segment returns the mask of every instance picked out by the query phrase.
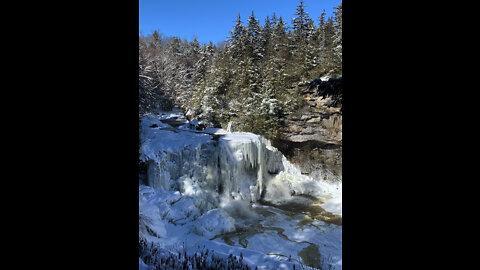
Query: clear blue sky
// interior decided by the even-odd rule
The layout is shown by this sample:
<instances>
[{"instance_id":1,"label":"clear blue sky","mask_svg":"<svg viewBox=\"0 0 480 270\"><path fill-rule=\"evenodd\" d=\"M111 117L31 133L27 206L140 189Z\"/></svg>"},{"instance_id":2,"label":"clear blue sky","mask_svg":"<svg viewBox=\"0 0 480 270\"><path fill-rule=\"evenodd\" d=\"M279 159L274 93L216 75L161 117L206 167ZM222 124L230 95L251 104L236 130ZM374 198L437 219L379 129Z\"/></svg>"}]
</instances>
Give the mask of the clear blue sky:
<instances>
[{"instance_id":1,"label":"clear blue sky","mask_svg":"<svg viewBox=\"0 0 480 270\"><path fill-rule=\"evenodd\" d=\"M203 43L207 43L211 41L215 44L222 40L226 40L235 23L236 17L240 13L242 22L246 25L247 20L253 10L257 18L263 26L266 16L271 16L275 12L277 17L281 16L288 25L291 26L291 20L299 3L299 0L139 0L139 30L145 35L151 34L155 29L167 36L176 36L181 38L185 38L190 42L195 35L199 41ZM327 15L326 17L333 16L334 7L339 5L342 1L340 0L304 0L305 9L311 18L315 21L315 25L318 25L318 18L324 8Z\"/></svg>"}]
</instances>

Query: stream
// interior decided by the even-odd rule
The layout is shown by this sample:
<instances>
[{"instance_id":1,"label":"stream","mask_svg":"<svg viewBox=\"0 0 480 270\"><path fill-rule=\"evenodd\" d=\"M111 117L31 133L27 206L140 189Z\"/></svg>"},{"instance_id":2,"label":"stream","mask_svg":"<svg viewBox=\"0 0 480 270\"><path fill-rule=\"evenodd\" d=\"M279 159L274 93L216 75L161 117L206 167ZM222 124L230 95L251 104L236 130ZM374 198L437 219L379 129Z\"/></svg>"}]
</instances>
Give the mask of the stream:
<instances>
[{"instance_id":1,"label":"stream","mask_svg":"<svg viewBox=\"0 0 480 270\"><path fill-rule=\"evenodd\" d=\"M266 255L275 256L302 264L311 267L320 269L324 266L328 266L335 259L334 256L328 256L322 257L320 250L328 244L317 239L301 238L300 235L306 230L314 231L317 234L325 234L341 230L342 226L342 216L327 211L320 206L326 200L331 198L331 194L323 197L304 196L297 196L290 202L280 205L275 205L265 201L261 201L253 206L254 211L260 216L259 223L252 223L231 232L215 235L211 240L222 241L231 246L240 246L244 248L258 249L258 245L249 245L249 240L269 236L279 238L284 241L279 241L278 245L286 244L285 242L298 246L295 253L266 252Z\"/></svg>"}]
</instances>

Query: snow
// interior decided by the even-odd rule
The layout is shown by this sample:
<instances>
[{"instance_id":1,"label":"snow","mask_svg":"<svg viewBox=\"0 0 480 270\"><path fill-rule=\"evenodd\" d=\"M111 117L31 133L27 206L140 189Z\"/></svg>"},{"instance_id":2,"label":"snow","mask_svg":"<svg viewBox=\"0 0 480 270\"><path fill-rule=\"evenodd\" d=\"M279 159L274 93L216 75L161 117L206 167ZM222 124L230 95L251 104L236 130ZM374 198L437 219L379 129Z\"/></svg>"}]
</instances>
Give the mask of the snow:
<instances>
[{"instance_id":1,"label":"snow","mask_svg":"<svg viewBox=\"0 0 480 270\"><path fill-rule=\"evenodd\" d=\"M141 147L142 159L157 159L156 156L159 152L175 152L187 147L195 147L203 144L209 141L212 137L205 133L200 133L184 132L173 130L170 125L161 122L160 119L156 119L151 116L145 116L141 122ZM158 127L154 128L149 128L155 123Z\"/></svg>"},{"instance_id":2,"label":"snow","mask_svg":"<svg viewBox=\"0 0 480 270\"><path fill-rule=\"evenodd\" d=\"M325 201L322 205L323 208L328 211L334 214L341 215L342 215L342 184L341 182L337 184L333 184L329 186L330 188L329 193L331 196L327 199Z\"/></svg>"},{"instance_id":3,"label":"snow","mask_svg":"<svg viewBox=\"0 0 480 270\"><path fill-rule=\"evenodd\" d=\"M183 114L177 111L144 116L141 120L141 136L140 159L148 164L147 177L148 186L139 183L139 231L140 237L167 250L176 250L180 243L185 243L188 252L193 253L198 246L203 246L226 258L230 254L238 256L242 253L245 262L253 268L266 269L290 269L301 260L298 254L305 248L311 245L317 246L322 257L327 258L333 269L342 269L341 249L342 227L316 220L299 225L308 216L300 213L293 215L271 206L263 205L259 203L263 190L265 200L276 204L288 202L294 199L291 193L311 195L322 199L321 207L327 211L342 216L341 199L342 187L341 183L334 184L309 178L304 175L264 138L252 133L232 132L221 129L207 128L201 132L188 127L198 126L198 122L184 120ZM183 124L176 128L161 121L173 119ZM145 263L139 257L139 268L146 267Z\"/></svg>"},{"instance_id":4,"label":"snow","mask_svg":"<svg viewBox=\"0 0 480 270\"><path fill-rule=\"evenodd\" d=\"M139 258L139 270L148 270L152 268L152 267L149 266L145 264L141 258Z\"/></svg>"},{"instance_id":5,"label":"snow","mask_svg":"<svg viewBox=\"0 0 480 270\"><path fill-rule=\"evenodd\" d=\"M227 214L224 209L216 208L218 209L213 209L209 211L200 217L196 222L196 226L194 232L199 235L204 237L211 238L218 234L235 231L234 219Z\"/></svg>"}]
</instances>

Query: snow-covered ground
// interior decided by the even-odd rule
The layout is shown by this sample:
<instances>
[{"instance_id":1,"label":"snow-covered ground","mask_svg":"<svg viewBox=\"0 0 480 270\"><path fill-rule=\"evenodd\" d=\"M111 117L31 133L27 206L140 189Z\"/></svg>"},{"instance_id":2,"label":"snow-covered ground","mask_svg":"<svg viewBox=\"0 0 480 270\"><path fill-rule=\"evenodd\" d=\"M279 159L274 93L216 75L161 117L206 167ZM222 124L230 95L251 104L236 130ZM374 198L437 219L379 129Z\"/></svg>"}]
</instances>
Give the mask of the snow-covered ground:
<instances>
[{"instance_id":1,"label":"snow-covered ground","mask_svg":"<svg viewBox=\"0 0 480 270\"><path fill-rule=\"evenodd\" d=\"M179 111L149 116L142 117L140 131L140 159L148 165L146 180L139 184L139 236L159 249L173 252L186 249L187 253L192 254L202 247L215 251L216 256L227 258L231 254L243 257L243 262L260 269L292 269L301 262L311 266L342 269L342 228L341 224L342 206L342 183L333 184L306 177L265 139L251 133L233 133L220 129L208 128L197 131L198 121L187 121ZM139 258L139 269L145 269L149 267Z\"/></svg>"}]
</instances>

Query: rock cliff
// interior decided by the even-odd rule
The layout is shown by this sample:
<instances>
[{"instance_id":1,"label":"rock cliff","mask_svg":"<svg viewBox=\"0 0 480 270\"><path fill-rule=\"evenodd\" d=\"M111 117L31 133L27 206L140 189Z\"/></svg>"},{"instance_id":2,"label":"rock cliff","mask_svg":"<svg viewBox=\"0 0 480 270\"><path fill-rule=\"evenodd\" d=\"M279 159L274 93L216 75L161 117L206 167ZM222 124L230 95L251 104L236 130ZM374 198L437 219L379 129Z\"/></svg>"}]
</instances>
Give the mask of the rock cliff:
<instances>
[{"instance_id":1,"label":"rock cliff","mask_svg":"<svg viewBox=\"0 0 480 270\"><path fill-rule=\"evenodd\" d=\"M280 150L290 161L298 165L303 173L315 177L320 175L319 171L325 169L331 173L330 177L323 175L324 180L336 181L341 180L342 150L342 78L332 79L326 80L316 79L309 83L299 84L300 92L305 100L305 105L292 114L286 116L281 132L283 137L274 143L274 146Z\"/></svg>"}]
</instances>

